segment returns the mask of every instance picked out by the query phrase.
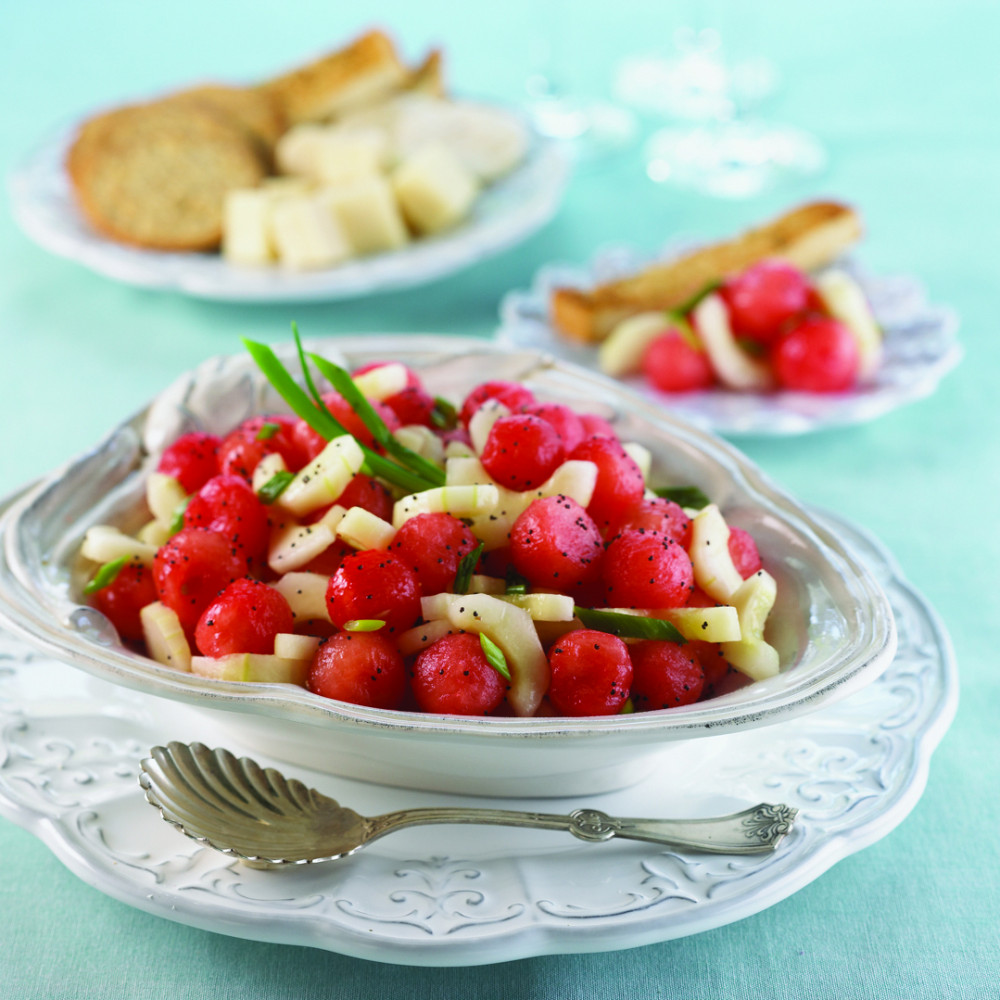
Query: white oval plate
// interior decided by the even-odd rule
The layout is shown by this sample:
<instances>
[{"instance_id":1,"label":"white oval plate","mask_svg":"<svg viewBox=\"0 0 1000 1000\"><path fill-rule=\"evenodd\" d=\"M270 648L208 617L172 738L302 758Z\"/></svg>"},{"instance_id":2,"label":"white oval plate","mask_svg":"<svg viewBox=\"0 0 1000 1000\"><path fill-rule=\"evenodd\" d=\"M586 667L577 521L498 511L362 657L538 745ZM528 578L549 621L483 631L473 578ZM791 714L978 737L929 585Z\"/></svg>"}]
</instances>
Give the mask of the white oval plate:
<instances>
[{"instance_id":1,"label":"white oval plate","mask_svg":"<svg viewBox=\"0 0 1000 1000\"><path fill-rule=\"evenodd\" d=\"M958 680L949 638L935 611L909 586L888 551L860 530L824 513L823 518L872 570L889 595L899 630L898 654L879 680L842 701L765 729L692 742L688 762L625 790L584 800L617 815L709 815L728 812L759 801L784 802L800 810L795 827L773 856L711 856L621 841L585 846L565 834L498 828L434 827L402 831L341 862L269 871L252 870L182 836L146 803L137 781L139 762L153 745L174 739L216 742L199 717L184 706L106 683L30 650L18 640L0 632L0 813L36 834L83 881L131 906L192 926L253 940L304 945L382 962L431 966L468 966L540 955L618 950L677 938L724 925L763 910L808 884L842 858L878 840L903 820L922 794L932 753L955 714ZM483 800L386 788L285 766L283 771L367 814L420 805L478 803ZM583 801L497 800L498 805L566 812ZM229 750L275 764L250 747L229 743Z\"/></svg>"},{"instance_id":2,"label":"white oval plate","mask_svg":"<svg viewBox=\"0 0 1000 1000\"><path fill-rule=\"evenodd\" d=\"M15 168L8 181L14 218L28 236L44 248L114 280L146 288L176 291L203 299L276 302L343 299L420 285L450 275L516 245L548 222L558 209L569 175L569 162L557 144L534 137L527 158L516 170L481 193L468 222L441 236L417 240L401 250L355 260L335 268L311 272L292 272L276 268L236 268L217 254L171 253L133 248L103 237L89 226L75 204L63 164L75 130L75 125L44 141Z\"/></svg>"},{"instance_id":3,"label":"white oval plate","mask_svg":"<svg viewBox=\"0 0 1000 1000\"><path fill-rule=\"evenodd\" d=\"M750 393L715 388L702 392L667 394L654 389L643 376L631 376L621 380L648 399L706 429L729 436L753 435L786 436L869 421L898 407L930 395L947 372L960 362L963 352L956 340L959 322L952 309L928 303L922 284L910 276L874 277L849 260L840 262L863 285L885 336L883 362L873 380L846 394L821 394L796 392ZM549 303L552 290L559 286L586 288L635 273L650 262L635 250L622 246L603 249L584 267L553 264L538 271L530 289L509 292L502 302L497 340L509 346L537 348L598 371L596 349L563 338L549 322ZM683 248L675 242L660 255L666 260Z\"/></svg>"}]
</instances>

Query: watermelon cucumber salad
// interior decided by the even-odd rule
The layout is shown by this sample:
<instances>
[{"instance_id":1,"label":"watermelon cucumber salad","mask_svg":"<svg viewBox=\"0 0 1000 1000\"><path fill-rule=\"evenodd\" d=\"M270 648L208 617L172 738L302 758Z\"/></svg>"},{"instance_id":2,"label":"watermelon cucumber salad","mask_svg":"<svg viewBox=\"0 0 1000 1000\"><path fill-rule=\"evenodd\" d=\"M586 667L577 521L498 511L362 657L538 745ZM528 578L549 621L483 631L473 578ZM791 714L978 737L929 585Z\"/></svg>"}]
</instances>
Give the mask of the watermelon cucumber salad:
<instances>
[{"instance_id":1,"label":"watermelon cucumber salad","mask_svg":"<svg viewBox=\"0 0 1000 1000\"><path fill-rule=\"evenodd\" d=\"M763 635L777 591L750 534L733 525L696 487L653 487L648 449L622 440L604 418L536 399L528 386L502 380L476 385L458 406L428 393L416 373L397 362L370 364L351 373L304 349L295 331L302 373L297 381L266 345L245 341L254 361L293 411L248 418L224 436L186 432L163 451L145 486L150 520L133 536L110 524L90 527L80 548L90 570L86 599L112 622L126 645L173 669L224 680L300 684L319 696L371 707L463 715L590 716L675 708L711 696L734 670L755 681L778 673L778 654ZM314 371L333 388L319 391Z\"/></svg>"}]
</instances>

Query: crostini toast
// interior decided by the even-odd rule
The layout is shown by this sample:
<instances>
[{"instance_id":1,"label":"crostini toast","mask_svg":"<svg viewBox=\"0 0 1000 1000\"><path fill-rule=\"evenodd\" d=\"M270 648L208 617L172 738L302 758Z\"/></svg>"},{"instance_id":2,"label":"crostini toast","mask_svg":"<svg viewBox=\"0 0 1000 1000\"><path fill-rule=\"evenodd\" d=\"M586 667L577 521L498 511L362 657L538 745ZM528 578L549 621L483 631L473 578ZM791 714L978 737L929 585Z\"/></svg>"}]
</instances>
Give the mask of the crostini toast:
<instances>
[{"instance_id":1,"label":"crostini toast","mask_svg":"<svg viewBox=\"0 0 1000 1000\"><path fill-rule=\"evenodd\" d=\"M641 312L675 309L710 284L742 270L760 260L771 257L783 259L805 270L812 270L833 261L862 235L861 217L850 207L834 202L813 202L797 208L734 239L707 246L668 262L655 264L635 275L586 290L563 287L554 289L551 299L551 318L557 329L569 339L587 343L601 342L624 319Z\"/></svg>"}]
</instances>

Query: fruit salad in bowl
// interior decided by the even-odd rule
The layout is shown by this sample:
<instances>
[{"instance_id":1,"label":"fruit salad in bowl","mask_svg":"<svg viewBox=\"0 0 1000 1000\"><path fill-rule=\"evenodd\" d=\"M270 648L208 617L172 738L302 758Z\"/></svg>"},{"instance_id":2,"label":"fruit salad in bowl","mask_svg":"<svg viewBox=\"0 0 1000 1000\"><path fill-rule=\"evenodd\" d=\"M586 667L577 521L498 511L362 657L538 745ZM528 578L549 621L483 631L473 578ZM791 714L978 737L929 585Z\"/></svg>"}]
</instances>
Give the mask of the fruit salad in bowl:
<instances>
[{"instance_id":1,"label":"fruit salad in bowl","mask_svg":"<svg viewBox=\"0 0 1000 1000\"><path fill-rule=\"evenodd\" d=\"M88 671L193 709L205 722L206 736L337 773L415 787L522 796L596 792L637 780L665 752L804 712L873 678L894 654L893 616L878 585L828 531L727 445L642 403L612 382L532 351L507 351L482 341L410 336L300 342L291 345L247 344L247 354L213 359L181 379L91 451L15 500L4 515L0 613L9 626Z\"/></svg>"}]
</instances>

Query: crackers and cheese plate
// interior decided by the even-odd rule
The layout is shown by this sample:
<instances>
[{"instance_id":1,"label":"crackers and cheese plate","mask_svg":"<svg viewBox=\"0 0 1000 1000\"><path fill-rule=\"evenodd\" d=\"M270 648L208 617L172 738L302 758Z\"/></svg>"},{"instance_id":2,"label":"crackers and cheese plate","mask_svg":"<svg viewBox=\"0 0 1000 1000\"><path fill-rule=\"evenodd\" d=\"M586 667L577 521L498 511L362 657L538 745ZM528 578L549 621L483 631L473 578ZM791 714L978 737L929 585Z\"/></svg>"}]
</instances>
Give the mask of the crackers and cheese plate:
<instances>
[{"instance_id":1,"label":"crackers and cheese plate","mask_svg":"<svg viewBox=\"0 0 1000 1000\"><path fill-rule=\"evenodd\" d=\"M375 29L323 57L251 86L203 82L156 98L110 109L64 127L26 156L9 179L13 214L28 236L47 249L121 282L219 300L296 301L344 298L417 285L444 277L515 245L547 222L557 209L568 177L568 162L555 144L543 141L517 115L497 105L454 97L445 83L442 54L435 49L416 67L405 65L388 36Z\"/></svg>"}]
</instances>

